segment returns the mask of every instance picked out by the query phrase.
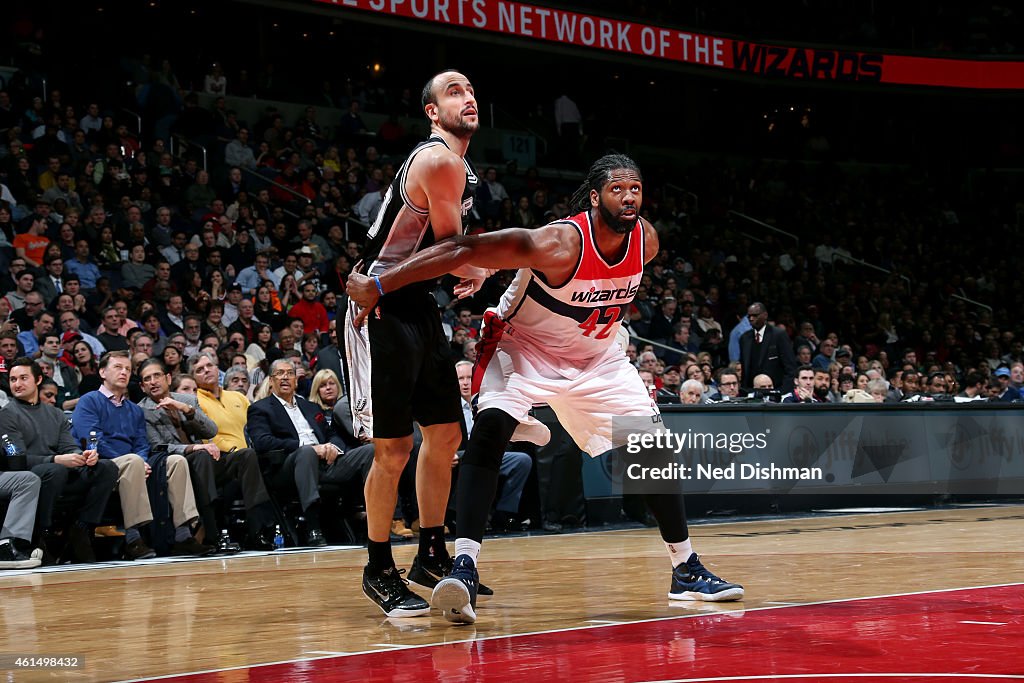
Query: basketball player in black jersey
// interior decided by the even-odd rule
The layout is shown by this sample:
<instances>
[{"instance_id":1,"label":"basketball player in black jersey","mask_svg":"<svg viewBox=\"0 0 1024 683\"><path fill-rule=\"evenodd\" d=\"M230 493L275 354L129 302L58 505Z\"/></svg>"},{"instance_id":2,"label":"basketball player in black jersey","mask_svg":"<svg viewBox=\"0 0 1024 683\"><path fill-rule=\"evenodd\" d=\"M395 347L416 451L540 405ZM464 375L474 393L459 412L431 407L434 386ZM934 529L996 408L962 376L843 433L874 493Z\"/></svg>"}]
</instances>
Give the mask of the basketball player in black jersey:
<instances>
[{"instance_id":1,"label":"basketball player in black jersey","mask_svg":"<svg viewBox=\"0 0 1024 683\"><path fill-rule=\"evenodd\" d=\"M368 562L363 575L363 592L390 617L420 616L429 613L429 604L409 589L392 559L390 533L399 477L410 456L414 420L421 426L423 441L419 454L416 485L421 521L419 550L409 575L410 581L430 589L451 570L452 562L444 543L444 515L450 487L451 463L461 439L461 406L457 376L433 297L423 282L385 292L379 285L379 277L395 264L438 241L463 234L463 219L471 208L478 177L465 156L471 137L479 126L477 106L472 85L464 74L449 70L431 77L421 93L424 112L431 123L431 136L412 151L386 193L378 218L370 229L364 259L356 268L378 283L380 300L358 330L351 322L358 311L350 307L345 330L355 432L363 430L374 438L375 458L365 486L368 529ZM472 266L454 274L475 283L482 282L486 272Z\"/></svg>"}]
</instances>

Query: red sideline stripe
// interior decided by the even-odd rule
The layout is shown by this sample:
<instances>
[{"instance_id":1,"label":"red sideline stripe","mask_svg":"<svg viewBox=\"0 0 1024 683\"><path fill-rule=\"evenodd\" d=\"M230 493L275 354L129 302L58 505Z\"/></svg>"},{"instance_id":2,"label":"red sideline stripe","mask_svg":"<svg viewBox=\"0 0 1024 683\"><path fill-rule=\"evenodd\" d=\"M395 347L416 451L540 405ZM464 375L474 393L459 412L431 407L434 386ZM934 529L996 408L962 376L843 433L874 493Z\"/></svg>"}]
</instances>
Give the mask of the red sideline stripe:
<instances>
[{"instance_id":1,"label":"red sideline stripe","mask_svg":"<svg viewBox=\"0 0 1024 683\"><path fill-rule=\"evenodd\" d=\"M1024 673L1024 590L1018 585L965 589L725 613L524 635L268 665L246 669L170 677L174 681L194 683L256 683L339 682L476 683L519 681L623 682L753 678L762 681L784 676L796 681L966 681ZM457 628L446 626L436 616L431 624L440 637L458 637ZM500 612L487 609L486 619L500 619Z\"/></svg>"}]
</instances>

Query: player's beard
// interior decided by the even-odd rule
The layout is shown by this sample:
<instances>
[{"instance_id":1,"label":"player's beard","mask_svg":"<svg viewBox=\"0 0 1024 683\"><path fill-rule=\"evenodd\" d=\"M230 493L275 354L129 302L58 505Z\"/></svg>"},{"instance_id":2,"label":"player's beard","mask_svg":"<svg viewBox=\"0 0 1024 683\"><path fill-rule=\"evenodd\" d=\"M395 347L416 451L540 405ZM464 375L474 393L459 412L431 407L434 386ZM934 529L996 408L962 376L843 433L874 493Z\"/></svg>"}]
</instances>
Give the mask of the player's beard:
<instances>
[{"instance_id":1,"label":"player's beard","mask_svg":"<svg viewBox=\"0 0 1024 683\"><path fill-rule=\"evenodd\" d=\"M631 219L624 219L617 215L613 214L611 210L606 207L603 200L599 200L599 211L602 218L607 225L615 232L619 234L627 234L632 231L635 226L639 216L638 212L635 217Z\"/></svg>"},{"instance_id":2,"label":"player's beard","mask_svg":"<svg viewBox=\"0 0 1024 683\"><path fill-rule=\"evenodd\" d=\"M461 139L466 139L471 137L479 127L479 120L471 122L465 119L461 113L452 116L440 111L439 120L440 127L444 130Z\"/></svg>"}]
</instances>

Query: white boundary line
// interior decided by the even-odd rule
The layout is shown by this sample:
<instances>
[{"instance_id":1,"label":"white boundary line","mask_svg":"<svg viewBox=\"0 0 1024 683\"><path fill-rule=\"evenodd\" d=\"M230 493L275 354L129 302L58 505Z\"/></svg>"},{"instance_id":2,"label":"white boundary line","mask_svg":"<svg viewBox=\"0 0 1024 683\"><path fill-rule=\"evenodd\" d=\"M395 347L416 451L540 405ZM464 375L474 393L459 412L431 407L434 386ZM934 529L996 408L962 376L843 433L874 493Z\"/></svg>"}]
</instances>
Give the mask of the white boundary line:
<instances>
[{"instance_id":1,"label":"white boundary line","mask_svg":"<svg viewBox=\"0 0 1024 683\"><path fill-rule=\"evenodd\" d=\"M697 613L605 624L561 628L539 631L499 635L414 645L400 646L404 649L419 649L446 645L504 639L604 628L626 625L650 623L681 619L705 617L728 612L699 612ZM1024 586L1024 581L1010 583L973 586L837 599L786 605L745 609L745 613L823 605L849 603L857 601L996 588ZM176 673L151 677L121 680L116 683L138 683L237 670L258 668L323 659L340 658L384 652L388 650L366 650L352 652L339 656L304 657L254 664ZM677 679L694 683L702 681L759 680L788 677L784 675L767 675L750 677L726 678ZM972 674L887 674L892 676L971 676ZM822 677L865 676L886 676L886 674L821 674ZM975 677L1014 678L1014 676L974 674ZM802 674L789 677L806 677ZM1024 675L1015 677L1024 679Z\"/></svg>"},{"instance_id":2,"label":"white boundary line","mask_svg":"<svg viewBox=\"0 0 1024 683\"><path fill-rule=\"evenodd\" d=\"M386 643L378 643L376 644L371 644L371 647L375 647L395 649L407 649L416 646L409 645Z\"/></svg>"},{"instance_id":3,"label":"white boundary line","mask_svg":"<svg viewBox=\"0 0 1024 683\"><path fill-rule=\"evenodd\" d=\"M605 620L595 619L586 620L586 623L589 623L601 625L620 625L624 624L633 623L627 621Z\"/></svg>"}]
</instances>

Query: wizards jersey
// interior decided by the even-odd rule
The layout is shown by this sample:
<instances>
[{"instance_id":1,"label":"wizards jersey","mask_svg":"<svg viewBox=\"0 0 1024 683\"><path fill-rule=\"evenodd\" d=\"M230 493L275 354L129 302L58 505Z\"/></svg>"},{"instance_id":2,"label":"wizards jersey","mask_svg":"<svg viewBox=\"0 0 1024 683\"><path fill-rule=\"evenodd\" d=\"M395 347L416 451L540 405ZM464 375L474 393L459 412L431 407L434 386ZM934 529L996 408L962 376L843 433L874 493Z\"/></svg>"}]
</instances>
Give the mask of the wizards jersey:
<instances>
[{"instance_id":1,"label":"wizards jersey","mask_svg":"<svg viewBox=\"0 0 1024 683\"><path fill-rule=\"evenodd\" d=\"M608 263L597 248L590 213L586 211L557 223L571 224L579 231L581 238L580 257L573 275L566 283L553 286L539 272L526 268L520 269L499 303L498 315L506 324L505 333L521 340L528 340L540 351L563 358L578 360L591 358L605 351L614 343L623 318L637 291L643 271L644 257L644 231L642 221L638 221L627 237L628 244L624 256L616 263Z\"/></svg>"}]
</instances>

